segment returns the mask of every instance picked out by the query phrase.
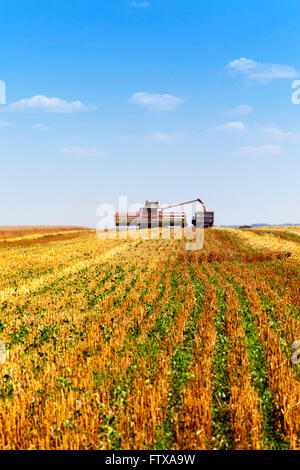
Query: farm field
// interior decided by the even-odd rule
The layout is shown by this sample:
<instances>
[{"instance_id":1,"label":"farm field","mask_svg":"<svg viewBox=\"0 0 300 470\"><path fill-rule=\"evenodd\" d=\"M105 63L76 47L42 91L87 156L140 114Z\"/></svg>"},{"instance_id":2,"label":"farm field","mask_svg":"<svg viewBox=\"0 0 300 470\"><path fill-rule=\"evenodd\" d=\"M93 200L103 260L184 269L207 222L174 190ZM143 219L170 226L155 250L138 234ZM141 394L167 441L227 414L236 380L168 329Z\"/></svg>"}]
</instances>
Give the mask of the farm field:
<instances>
[{"instance_id":1,"label":"farm field","mask_svg":"<svg viewBox=\"0 0 300 470\"><path fill-rule=\"evenodd\" d=\"M300 339L299 305L300 227L270 227L246 230L213 228L206 230L204 250L186 252L184 240L171 239L127 240L99 239L93 231L75 227L32 229L0 229L0 339L6 346L6 362L0 366L0 449L300 449L300 366L292 362L292 343Z\"/></svg>"}]
</instances>

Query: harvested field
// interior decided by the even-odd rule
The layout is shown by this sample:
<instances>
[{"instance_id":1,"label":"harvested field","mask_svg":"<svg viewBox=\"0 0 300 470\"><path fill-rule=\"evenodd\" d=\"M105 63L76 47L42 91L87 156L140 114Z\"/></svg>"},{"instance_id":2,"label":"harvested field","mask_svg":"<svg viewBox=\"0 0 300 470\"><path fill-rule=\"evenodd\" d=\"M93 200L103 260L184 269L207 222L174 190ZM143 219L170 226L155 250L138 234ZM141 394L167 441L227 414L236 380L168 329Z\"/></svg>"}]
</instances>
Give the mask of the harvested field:
<instances>
[{"instance_id":1,"label":"harvested field","mask_svg":"<svg viewBox=\"0 0 300 470\"><path fill-rule=\"evenodd\" d=\"M56 227L50 230L7 231L7 237L1 232L0 251L0 339L7 346L6 362L0 366L0 449L300 449L300 371L292 356L295 352L291 344L300 338L299 309L299 243L261 230L206 229L204 250L186 252L184 240L171 239L128 240L99 239L94 231L72 228L68 230ZM293 233L293 229L284 227L284 232Z\"/></svg>"}]
</instances>

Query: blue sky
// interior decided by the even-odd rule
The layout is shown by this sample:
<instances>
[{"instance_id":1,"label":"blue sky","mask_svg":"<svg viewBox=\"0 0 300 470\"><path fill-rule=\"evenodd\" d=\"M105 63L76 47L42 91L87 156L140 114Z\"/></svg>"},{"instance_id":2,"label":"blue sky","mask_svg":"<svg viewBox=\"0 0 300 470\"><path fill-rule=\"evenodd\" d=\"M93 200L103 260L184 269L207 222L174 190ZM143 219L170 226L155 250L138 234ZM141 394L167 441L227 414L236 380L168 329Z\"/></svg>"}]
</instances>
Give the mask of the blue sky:
<instances>
[{"instance_id":1,"label":"blue sky","mask_svg":"<svg viewBox=\"0 0 300 470\"><path fill-rule=\"evenodd\" d=\"M142 203L147 199L170 203L200 197L215 214L216 224L269 223L300 223L299 164L300 128L300 105L292 103L292 92L296 103L299 84L291 85L300 78L299 39L300 2L241 0L198 1L194 0L104 1L36 1L14 0L0 4L0 79L6 83L6 104L0 104L1 180L0 225L23 224L76 224L92 226L97 225L96 207L103 203L117 203L119 195L127 195L129 204Z\"/></svg>"}]
</instances>

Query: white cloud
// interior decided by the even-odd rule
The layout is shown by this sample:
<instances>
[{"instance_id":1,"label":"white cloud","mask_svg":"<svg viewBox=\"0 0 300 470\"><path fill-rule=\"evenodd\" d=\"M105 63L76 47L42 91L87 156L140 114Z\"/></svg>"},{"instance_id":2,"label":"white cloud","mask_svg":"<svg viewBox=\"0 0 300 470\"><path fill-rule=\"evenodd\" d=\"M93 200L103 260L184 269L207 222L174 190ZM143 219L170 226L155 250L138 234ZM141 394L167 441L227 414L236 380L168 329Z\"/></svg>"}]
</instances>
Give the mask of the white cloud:
<instances>
[{"instance_id":1,"label":"white cloud","mask_svg":"<svg viewBox=\"0 0 300 470\"><path fill-rule=\"evenodd\" d=\"M243 114L241 115L247 114L253 111L253 109L251 106L247 105L240 105L228 111L228 114L230 115Z\"/></svg>"},{"instance_id":2,"label":"white cloud","mask_svg":"<svg viewBox=\"0 0 300 470\"><path fill-rule=\"evenodd\" d=\"M150 141L159 142L171 142L172 140L172 136L166 133L160 132L155 132L146 136L146 140Z\"/></svg>"},{"instance_id":3,"label":"white cloud","mask_svg":"<svg viewBox=\"0 0 300 470\"><path fill-rule=\"evenodd\" d=\"M240 150L243 154L251 156L278 156L286 154L283 148L277 145L263 145L261 146L252 146L242 147Z\"/></svg>"},{"instance_id":4,"label":"white cloud","mask_svg":"<svg viewBox=\"0 0 300 470\"><path fill-rule=\"evenodd\" d=\"M23 112L30 111L37 112L60 113L72 113L85 111L95 109L95 106L88 106L84 105L81 101L73 101L71 102L64 99L57 98L53 97L52 98L42 95L37 95L30 98L25 98L11 104L5 107L1 108L1 110L6 111L6 110L11 111Z\"/></svg>"},{"instance_id":5,"label":"white cloud","mask_svg":"<svg viewBox=\"0 0 300 470\"><path fill-rule=\"evenodd\" d=\"M172 95L166 94L151 94L144 92L137 92L131 97L129 101L144 107L152 111L172 111L176 109L178 105L184 101L183 99Z\"/></svg>"},{"instance_id":6,"label":"white cloud","mask_svg":"<svg viewBox=\"0 0 300 470\"><path fill-rule=\"evenodd\" d=\"M37 123L33 125L32 128L36 130L48 130L48 128L45 124L41 123Z\"/></svg>"},{"instance_id":7,"label":"white cloud","mask_svg":"<svg viewBox=\"0 0 300 470\"><path fill-rule=\"evenodd\" d=\"M263 82L267 82L276 79L292 79L298 76L298 72L292 67L287 65L282 65L267 63L263 63L257 62L253 60L245 58L241 58L236 60L231 61L227 66L227 68L234 72L242 75L251 80Z\"/></svg>"},{"instance_id":8,"label":"white cloud","mask_svg":"<svg viewBox=\"0 0 300 470\"><path fill-rule=\"evenodd\" d=\"M14 125L12 122L4 121L0 121L0 128L5 128L10 127Z\"/></svg>"},{"instance_id":9,"label":"white cloud","mask_svg":"<svg viewBox=\"0 0 300 470\"><path fill-rule=\"evenodd\" d=\"M104 152L96 148L91 148L75 146L73 147L67 147L63 148L62 152L66 155L71 156L81 156L88 157L103 156Z\"/></svg>"},{"instance_id":10,"label":"white cloud","mask_svg":"<svg viewBox=\"0 0 300 470\"><path fill-rule=\"evenodd\" d=\"M132 6L136 8L145 8L150 7L150 3L145 1L139 2L135 1L131 1L130 4Z\"/></svg>"},{"instance_id":11,"label":"white cloud","mask_svg":"<svg viewBox=\"0 0 300 470\"><path fill-rule=\"evenodd\" d=\"M264 134L268 135L273 138L281 140L290 137L292 137L294 134L291 132L284 131L280 129L277 127L271 127L267 128L262 128L261 131Z\"/></svg>"},{"instance_id":12,"label":"white cloud","mask_svg":"<svg viewBox=\"0 0 300 470\"><path fill-rule=\"evenodd\" d=\"M243 122L239 121L235 121L237 122L229 122L218 126L211 129L211 130L216 131L244 131L246 128Z\"/></svg>"}]
</instances>

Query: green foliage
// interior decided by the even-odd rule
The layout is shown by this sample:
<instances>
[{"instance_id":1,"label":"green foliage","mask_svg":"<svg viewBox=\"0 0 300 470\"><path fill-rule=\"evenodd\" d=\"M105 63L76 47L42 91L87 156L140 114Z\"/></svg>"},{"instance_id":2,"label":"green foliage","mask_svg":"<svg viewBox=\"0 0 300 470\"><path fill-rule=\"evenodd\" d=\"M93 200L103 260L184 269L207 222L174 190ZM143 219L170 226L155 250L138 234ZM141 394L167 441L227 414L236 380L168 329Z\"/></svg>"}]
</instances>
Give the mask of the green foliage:
<instances>
[{"instance_id":1,"label":"green foliage","mask_svg":"<svg viewBox=\"0 0 300 470\"><path fill-rule=\"evenodd\" d=\"M18 327L20 328L15 328L11 334L10 332L9 338L10 336L9 349L10 349L14 346L20 344L24 344L26 339L27 338L29 334L29 330L28 326L23 323Z\"/></svg>"},{"instance_id":2,"label":"green foliage","mask_svg":"<svg viewBox=\"0 0 300 470\"><path fill-rule=\"evenodd\" d=\"M230 392L230 385L228 380L227 361L227 357L230 345L226 332L226 313L227 307L225 291L218 286L215 278L209 278L210 282L215 285L218 299L218 310L215 319L215 324L217 339L212 360L213 389L212 418L213 425L214 447L223 450L230 450L234 449L234 441L232 428L230 418L229 408Z\"/></svg>"},{"instance_id":3,"label":"green foliage","mask_svg":"<svg viewBox=\"0 0 300 470\"><path fill-rule=\"evenodd\" d=\"M240 310L246 334L246 343L249 356L253 386L257 391L261 400L263 421L264 438L264 442L267 448L271 450L281 450L286 448L287 444L280 433L278 426L280 419L277 408L269 388L268 369L265 355L263 347L260 342L250 307L250 305L243 288L232 280L234 289L236 290L241 306Z\"/></svg>"},{"instance_id":4,"label":"green foliage","mask_svg":"<svg viewBox=\"0 0 300 470\"><path fill-rule=\"evenodd\" d=\"M102 415L102 423L98 430L100 441L107 441L111 450L119 450L121 443L121 433L117 429L117 420L115 416L111 415Z\"/></svg>"},{"instance_id":5,"label":"green foliage","mask_svg":"<svg viewBox=\"0 0 300 470\"><path fill-rule=\"evenodd\" d=\"M163 424L157 427L156 433L156 437L153 448L157 450L162 449L171 449L175 441L175 433L174 424L175 414L179 420L180 418L179 414L181 405L181 398L182 392L186 386L187 382L191 377L190 368L193 358L193 345L199 319L202 311L204 294L204 287L200 281L194 275L193 269L189 264L188 268L195 294L195 306L190 315L183 334L184 338L183 342L176 348L171 358L170 385L170 390L168 394L168 399L169 403L166 412L166 417ZM187 282L184 280L184 286Z\"/></svg>"},{"instance_id":6,"label":"green foliage","mask_svg":"<svg viewBox=\"0 0 300 470\"><path fill-rule=\"evenodd\" d=\"M58 339L59 332L59 328L58 326L54 326L46 325L40 330L39 335L39 344L41 345L45 343L49 343L51 341L55 344L57 343Z\"/></svg>"},{"instance_id":7,"label":"green foliage","mask_svg":"<svg viewBox=\"0 0 300 470\"><path fill-rule=\"evenodd\" d=\"M5 374L0 382L0 397L3 401L7 399L12 399L14 396L14 385L11 377L9 374Z\"/></svg>"}]
</instances>

